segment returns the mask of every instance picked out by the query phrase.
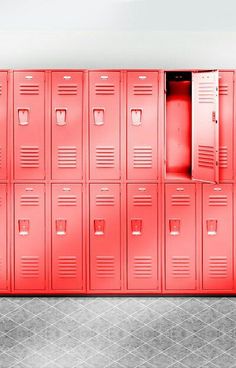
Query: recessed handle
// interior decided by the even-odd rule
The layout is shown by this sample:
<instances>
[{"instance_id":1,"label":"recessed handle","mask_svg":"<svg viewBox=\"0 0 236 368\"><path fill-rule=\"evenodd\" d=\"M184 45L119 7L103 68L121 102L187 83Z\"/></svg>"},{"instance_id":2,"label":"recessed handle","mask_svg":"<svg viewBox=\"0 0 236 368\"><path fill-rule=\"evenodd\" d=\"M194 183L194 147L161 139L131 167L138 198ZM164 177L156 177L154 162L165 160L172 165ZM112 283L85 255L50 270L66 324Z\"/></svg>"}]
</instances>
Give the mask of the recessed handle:
<instances>
[{"instance_id":1,"label":"recessed handle","mask_svg":"<svg viewBox=\"0 0 236 368\"><path fill-rule=\"evenodd\" d=\"M56 123L58 126L62 126L66 125L66 121L67 109L65 108L57 108L55 109L56 113Z\"/></svg>"},{"instance_id":2,"label":"recessed handle","mask_svg":"<svg viewBox=\"0 0 236 368\"><path fill-rule=\"evenodd\" d=\"M132 108L131 111L131 116L132 124L136 126L137 126L141 125L142 121L142 109L140 108Z\"/></svg>"},{"instance_id":3,"label":"recessed handle","mask_svg":"<svg viewBox=\"0 0 236 368\"><path fill-rule=\"evenodd\" d=\"M18 224L19 234L23 236L25 236L29 234L30 222L28 219L20 219L19 221L18 219Z\"/></svg>"},{"instance_id":4,"label":"recessed handle","mask_svg":"<svg viewBox=\"0 0 236 368\"><path fill-rule=\"evenodd\" d=\"M105 220L103 219L95 219L94 222L94 234L98 236L100 236L104 235L105 227Z\"/></svg>"},{"instance_id":5,"label":"recessed handle","mask_svg":"<svg viewBox=\"0 0 236 368\"><path fill-rule=\"evenodd\" d=\"M56 234L62 236L62 235L66 235L66 231L67 223L66 219L56 219Z\"/></svg>"},{"instance_id":6,"label":"recessed handle","mask_svg":"<svg viewBox=\"0 0 236 368\"><path fill-rule=\"evenodd\" d=\"M19 125L20 125L24 126L29 124L29 108L18 108L18 119Z\"/></svg>"},{"instance_id":7,"label":"recessed handle","mask_svg":"<svg viewBox=\"0 0 236 368\"><path fill-rule=\"evenodd\" d=\"M131 227L132 235L138 236L142 234L142 219L131 219Z\"/></svg>"},{"instance_id":8,"label":"recessed handle","mask_svg":"<svg viewBox=\"0 0 236 368\"><path fill-rule=\"evenodd\" d=\"M93 114L94 120L94 124L100 126L100 125L104 125L104 116L105 112L104 108L93 108Z\"/></svg>"},{"instance_id":9,"label":"recessed handle","mask_svg":"<svg viewBox=\"0 0 236 368\"><path fill-rule=\"evenodd\" d=\"M207 219L206 221L207 231L208 235L213 236L217 234L217 220L215 219Z\"/></svg>"},{"instance_id":10,"label":"recessed handle","mask_svg":"<svg viewBox=\"0 0 236 368\"><path fill-rule=\"evenodd\" d=\"M180 220L178 219L170 219L169 222L169 229L170 235L171 235L175 236L180 234Z\"/></svg>"}]
</instances>

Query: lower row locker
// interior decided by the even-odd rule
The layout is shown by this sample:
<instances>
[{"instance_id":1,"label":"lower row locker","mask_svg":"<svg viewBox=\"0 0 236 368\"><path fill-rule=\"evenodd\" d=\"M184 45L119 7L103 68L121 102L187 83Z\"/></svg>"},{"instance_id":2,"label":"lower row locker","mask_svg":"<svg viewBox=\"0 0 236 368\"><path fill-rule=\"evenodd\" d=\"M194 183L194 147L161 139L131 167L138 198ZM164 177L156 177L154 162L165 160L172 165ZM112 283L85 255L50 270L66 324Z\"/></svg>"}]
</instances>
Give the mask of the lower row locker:
<instances>
[{"instance_id":1,"label":"lower row locker","mask_svg":"<svg viewBox=\"0 0 236 368\"><path fill-rule=\"evenodd\" d=\"M203 221L202 225L203 237L203 289L225 290L229 290L233 288L233 204L233 186L230 184L222 184L218 185L204 184L203 189L202 204L203 202Z\"/></svg>"},{"instance_id":2,"label":"lower row locker","mask_svg":"<svg viewBox=\"0 0 236 368\"><path fill-rule=\"evenodd\" d=\"M53 184L52 187L52 289L71 290L77 290L82 289L82 184Z\"/></svg>"},{"instance_id":3,"label":"lower row locker","mask_svg":"<svg viewBox=\"0 0 236 368\"><path fill-rule=\"evenodd\" d=\"M128 273L128 289L139 290L145 290L157 289L158 285L157 267L158 263L157 230L157 184L128 184L127 199L127 220L128 256L127 275Z\"/></svg>"},{"instance_id":4,"label":"lower row locker","mask_svg":"<svg viewBox=\"0 0 236 368\"><path fill-rule=\"evenodd\" d=\"M45 289L45 189L44 184L15 184L15 235L14 253L15 269L15 290L41 290Z\"/></svg>"},{"instance_id":5,"label":"lower row locker","mask_svg":"<svg viewBox=\"0 0 236 368\"><path fill-rule=\"evenodd\" d=\"M195 184L167 184L165 189L165 201L166 205L165 210L165 266L166 288L168 290L194 290L196 287L196 237L195 228L196 224L195 203Z\"/></svg>"},{"instance_id":6,"label":"lower row locker","mask_svg":"<svg viewBox=\"0 0 236 368\"><path fill-rule=\"evenodd\" d=\"M7 226L6 221L6 185L4 184L0 184L0 290L3 290L7 288L7 247L6 240L7 242L6 231Z\"/></svg>"},{"instance_id":7,"label":"lower row locker","mask_svg":"<svg viewBox=\"0 0 236 368\"><path fill-rule=\"evenodd\" d=\"M121 278L120 261L121 254L120 235L120 184L91 184L90 187L90 288L93 290L119 290L121 286L120 276Z\"/></svg>"}]
</instances>

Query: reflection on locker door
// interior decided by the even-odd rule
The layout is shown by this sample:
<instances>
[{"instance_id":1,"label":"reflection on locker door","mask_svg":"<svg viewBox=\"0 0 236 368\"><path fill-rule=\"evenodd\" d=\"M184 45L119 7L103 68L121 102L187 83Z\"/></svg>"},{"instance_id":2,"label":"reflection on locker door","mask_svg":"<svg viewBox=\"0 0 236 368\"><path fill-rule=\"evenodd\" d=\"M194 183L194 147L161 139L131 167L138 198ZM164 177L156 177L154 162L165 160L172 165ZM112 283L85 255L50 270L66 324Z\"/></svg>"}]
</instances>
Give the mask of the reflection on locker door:
<instances>
[{"instance_id":1,"label":"reflection on locker door","mask_svg":"<svg viewBox=\"0 0 236 368\"><path fill-rule=\"evenodd\" d=\"M128 263L127 267L128 277L128 289L157 289L158 285L157 274L158 257L157 259L157 185L153 184L128 184L127 208L128 208L127 232L128 240Z\"/></svg>"},{"instance_id":2,"label":"reflection on locker door","mask_svg":"<svg viewBox=\"0 0 236 368\"><path fill-rule=\"evenodd\" d=\"M232 237L233 227L232 221L233 215L232 206L233 192L233 188L231 184L210 185L205 184L203 187L203 289L228 290L233 288L233 271L232 267L233 259L233 235Z\"/></svg>"},{"instance_id":3,"label":"reflection on locker door","mask_svg":"<svg viewBox=\"0 0 236 368\"><path fill-rule=\"evenodd\" d=\"M82 188L81 184L52 184L52 285L53 289L75 290L82 288Z\"/></svg>"},{"instance_id":4,"label":"reflection on locker door","mask_svg":"<svg viewBox=\"0 0 236 368\"><path fill-rule=\"evenodd\" d=\"M91 184L90 189L90 287L94 290L116 290L120 289L120 254L121 250L120 241L120 184Z\"/></svg>"},{"instance_id":5,"label":"reflection on locker door","mask_svg":"<svg viewBox=\"0 0 236 368\"><path fill-rule=\"evenodd\" d=\"M6 233L7 229L6 218L6 185L4 184L0 184L0 237L0 289L6 289L7 287L7 240Z\"/></svg>"},{"instance_id":6,"label":"reflection on locker door","mask_svg":"<svg viewBox=\"0 0 236 368\"><path fill-rule=\"evenodd\" d=\"M156 179L158 175L157 170L157 113L158 109L157 105L158 101L158 72L128 72L127 119L127 174L129 179Z\"/></svg>"},{"instance_id":7,"label":"reflection on locker door","mask_svg":"<svg viewBox=\"0 0 236 368\"><path fill-rule=\"evenodd\" d=\"M22 289L29 290L41 290L45 289L45 221L44 198L44 184L15 184L15 242L14 246L15 262L15 289L18 290Z\"/></svg>"},{"instance_id":8,"label":"reflection on locker door","mask_svg":"<svg viewBox=\"0 0 236 368\"><path fill-rule=\"evenodd\" d=\"M89 122L90 166L90 179L119 179L120 175L120 93L120 72L103 72L89 72Z\"/></svg>"},{"instance_id":9,"label":"reflection on locker door","mask_svg":"<svg viewBox=\"0 0 236 368\"><path fill-rule=\"evenodd\" d=\"M196 248L195 229L196 225L195 204L195 184L166 184L165 201L165 206L166 204L165 215L166 251L165 255L166 269L166 289L180 290L188 289L192 290L196 288Z\"/></svg>"},{"instance_id":10,"label":"reflection on locker door","mask_svg":"<svg viewBox=\"0 0 236 368\"><path fill-rule=\"evenodd\" d=\"M15 179L44 179L44 121L45 117L44 106L44 72L32 72L14 72L14 160L14 173Z\"/></svg>"},{"instance_id":11,"label":"reflection on locker door","mask_svg":"<svg viewBox=\"0 0 236 368\"><path fill-rule=\"evenodd\" d=\"M52 179L82 179L82 84L83 72L61 72L52 72Z\"/></svg>"},{"instance_id":12,"label":"reflection on locker door","mask_svg":"<svg viewBox=\"0 0 236 368\"><path fill-rule=\"evenodd\" d=\"M0 139L0 179L6 179L7 174L6 169L6 143L7 139L6 137L7 131L6 126L7 128L7 72L0 72L0 132L1 130Z\"/></svg>"}]
</instances>

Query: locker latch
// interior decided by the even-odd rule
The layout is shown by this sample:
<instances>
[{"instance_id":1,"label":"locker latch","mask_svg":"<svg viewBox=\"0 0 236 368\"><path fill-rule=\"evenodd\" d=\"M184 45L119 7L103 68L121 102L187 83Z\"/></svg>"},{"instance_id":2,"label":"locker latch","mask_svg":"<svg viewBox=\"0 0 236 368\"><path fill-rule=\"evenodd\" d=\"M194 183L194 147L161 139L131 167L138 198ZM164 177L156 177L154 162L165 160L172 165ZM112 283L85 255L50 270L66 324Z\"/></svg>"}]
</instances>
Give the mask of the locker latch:
<instances>
[{"instance_id":1,"label":"locker latch","mask_svg":"<svg viewBox=\"0 0 236 368\"><path fill-rule=\"evenodd\" d=\"M208 219L207 222L207 231L208 235L216 235L217 231L217 220L215 219Z\"/></svg>"},{"instance_id":2,"label":"locker latch","mask_svg":"<svg viewBox=\"0 0 236 368\"><path fill-rule=\"evenodd\" d=\"M131 227L132 235L141 235L142 229L142 220L140 219L131 219Z\"/></svg>"},{"instance_id":3,"label":"locker latch","mask_svg":"<svg viewBox=\"0 0 236 368\"><path fill-rule=\"evenodd\" d=\"M132 124L137 126L141 125L142 115L142 109L140 108L132 108L131 111Z\"/></svg>"},{"instance_id":4,"label":"locker latch","mask_svg":"<svg viewBox=\"0 0 236 368\"><path fill-rule=\"evenodd\" d=\"M101 219L98 219L94 220L94 231L95 235L104 235L105 221L106 220Z\"/></svg>"},{"instance_id":5,"label":"locker latch","mask_svg":"<svg viewBox=\"0 0 236 368\"><path fill-rule=\"evenodd\" d=\"M56 124L60 126L62 126L66 125L66 110L68 109L64 108L57 108L55 109L56 113Z\"/></svg>"},{"instance_id":6,"label":"locker latch","mask_svg":"<svg viewBox=\"0 0 236 368\"><path fill-rule=\"evenodd\" d=\"M212 111L212 120L213 122L217 122L216 119L216 112L214 111Z\"/></svg>"},{"instance_id":7,"label":"locker latch","mask_svg":"<svg viewBox=\"0 0 236 368\"><path fill-rule=\"evenodd\" d=\"M20 219L22 220L18 220L18 222L19 234L24 236L29 234L29 220L25 219Z\"/></svg>"},{"instance_id":8,"label":"locker latch","mask_svg":"<svg viewBox=\"0 0 236 368\"><path fill-rule=\"evenodd\" d=\"M56 219L56 231L57 235L66 235L66 220L64 219Z\"/></svg>"},{"instance_id":9,"label":"locker latch","mask_svg":"<svg viewBox=\"0 0 236 368\"><path fill-rule=\"evenodd\" d=\"M175 236L180 234L180 220L178 219L170 219L169 222L169 228L170 234Z\"/></svg>"},{"instance_id":10,"label":"locker latch","mask_svg":"<svg viewBox=\"0 0 236 368\"><path fill-rule=\"evenodd\" d=\"M27 108L19 108L18 111L18 117L19 125L28 125L29 123L29 109Z\"/></svg>"},{"instance_id":11,"label":"locker latch","mask_svg":"<svg viewBox=\"0 0 236 368\"><path fill-rule=\"evenodd\" d=\"M93 109L94 123L96 125L103 125L104 123L104 108L95 108Z\"/></svg>"}]
</instances>

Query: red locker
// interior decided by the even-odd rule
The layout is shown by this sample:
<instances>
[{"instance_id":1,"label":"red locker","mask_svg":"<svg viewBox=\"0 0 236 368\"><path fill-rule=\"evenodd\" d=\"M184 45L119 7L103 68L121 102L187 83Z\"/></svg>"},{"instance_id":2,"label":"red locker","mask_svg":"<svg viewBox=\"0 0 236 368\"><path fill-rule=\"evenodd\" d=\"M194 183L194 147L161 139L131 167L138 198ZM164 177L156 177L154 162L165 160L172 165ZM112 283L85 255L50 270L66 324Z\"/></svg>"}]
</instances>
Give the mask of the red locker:
<instances>
[{"instance_id":1,"label":"red locker","mask_svg":"<svg viewBox=\"0 0 236 368\"><path fill-rule=\"evenodd\" d=\"M90 167L90 179L120 179L120 72L106 72L89 72L89 133Z\"/></svg>"},{"instance_id":2,"label":"red locker","mask_svg":"<svg viewBox=\"0 0 236 368\"><path fill-rule=\"evenodd\" d=\"M6 179L7 175L6 168L6 159L7 151L6 153L7 139L7 72L0 72L0 128L1 132L0 137L0 179Z\"/></svg>"},{"instance_id":3,"label":"red locker","mask_svg":"<svg viewBox=\"0 0 236 368\"><path fill-rule=\"evenodd\" d=\"M14 173L15 179L43 179L45 174L44 171L44 127L45 123L44 100L44 86L45 72L35 72L27 71L25 72L14 72Z\"/></svg>"},{"instance_id":4,"label":"red locker","mask_svg":"<svg viewBox=\"0 0 236 368\"><path fill-rule=\"evenodd\" d=\"M157 235L157 184L128 184L127 197L127 221L128 253L128 262L127 266L128 282L128 289L140 290L157 289L158 287L158 276L157 272L158 258Z\"/></svg>"},{"instance_id":5,"label":"red locker","mask_svg":"<svg viewBox=\"0 0 236 368\"><path fill-rule=\"evenodd\" d=\"M120 267L120 255L121 251L120 236L120 184L91 184L90 189L90 288L93 290L117 290L121 288L120 279L121 274Z\"/></svg>"},{"instance_id":6,"label":"red locker","mask_svg":"<svg viewBox=\"0 0 236 368\"><path fill-rule=\"evenodd\" d=\"M155 179L158 177L157 166L157 122L158 100L158 72L144 72L128 72L127 93L127 173L128 179Z\"/></svg>"},{"instance_id":7,"label":"red locker","mask_svg":"<svg viewBox=\"0 0 236 368\"><path fill-rule=\"evenodd\" d=\"M195 184L183 184L166 184L165 193L165 245L166 283L166 289L173 290L194 290L196 287L196 236L195 191Z\"/></svg>"},{"instance_id":8,"label":"red locker","mask_svg":"<svg viewBox=\"0 0 236 368\"><path fill-rule=\"evenodd\" d=\"M218 108L218 71L212 71L210 72L196 72L192 73L192 175L193 179L200 181L213 182L219 182L219 167L218 163L219 159L219 131Z\"/></svg>"},{"instance_id":9,"label":"red locker","mask_svg":"<svg viewBox=\"0 0 236 368\"><path fill-rule=\"evenodd\" d=\"M205 184L203 187L203 264L203 289L228 290L233 288L233 223L232 224L233 218L232 204L233 198L233 187L231 184L209 185Z\"/></svg>"},{"instance_id":10,"label":"red locker","mask_svg":"<svg viewBox=\"0 0 236 368\"><path fill-rule=\"evenodd\" d=\"M45 222L44 193L44 184L16 184L15 187L15 242L14 246L15 266L15 290L41 290L45 289Z\"/></svg>"},{"instance_id":11,"label":"red locker","mask_svg":"<svg viewBox=\"0 0 236 368\"><path fill-rule=\"evenodd\" d=\"M6 202L7 198L6 197L6 185L4 184L0 184L0 237L0 245L1 243L0 250L0 289L3 289L2 290L7 288L7 228L6 215L7 217Z\"/></svg>"},{"instance_id":12,"label":"red locker","mask_svg":"<svg viewBox=\"0 0 236 368\"><path fill-rule=\"evenodd\" d=\"M82 94L83 72L58 72L52 72L52 179L82 179Z\"/></svg>"},{"instance_id":13,"label":"red locker","mask_svg":"<svg viewBox=\"0 0 236 368\"><path fill-rule=\"evenodd\" d=\"M52 289L77 290L82 289L82 184L52 184Z\"/></svg>"}]
</instances>

